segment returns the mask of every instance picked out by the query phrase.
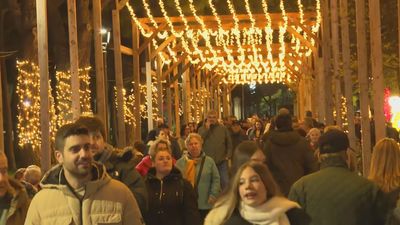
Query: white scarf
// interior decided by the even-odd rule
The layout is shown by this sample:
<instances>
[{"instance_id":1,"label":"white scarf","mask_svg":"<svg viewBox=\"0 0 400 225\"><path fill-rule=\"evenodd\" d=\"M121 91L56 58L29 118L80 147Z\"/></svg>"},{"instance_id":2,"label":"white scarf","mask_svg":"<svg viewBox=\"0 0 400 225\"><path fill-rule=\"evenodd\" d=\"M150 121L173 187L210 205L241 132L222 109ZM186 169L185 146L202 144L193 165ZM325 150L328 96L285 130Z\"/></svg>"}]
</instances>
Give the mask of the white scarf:
<instances>
[{"instance_id":1,"label":"white scarf","mask_svg":"<svg viewBox=\"0 0 400 225\"><path fill-rule=\"evenodd\" d=\"M301 208L297 203L282 197L274 197L269 200L261 205L256 207L252 207L245 204L242 201L239 208L240 215L247 221L253 224L260 225L291 225L285 213L290 209L295 208Z\"/></svg>"}]
</instances>

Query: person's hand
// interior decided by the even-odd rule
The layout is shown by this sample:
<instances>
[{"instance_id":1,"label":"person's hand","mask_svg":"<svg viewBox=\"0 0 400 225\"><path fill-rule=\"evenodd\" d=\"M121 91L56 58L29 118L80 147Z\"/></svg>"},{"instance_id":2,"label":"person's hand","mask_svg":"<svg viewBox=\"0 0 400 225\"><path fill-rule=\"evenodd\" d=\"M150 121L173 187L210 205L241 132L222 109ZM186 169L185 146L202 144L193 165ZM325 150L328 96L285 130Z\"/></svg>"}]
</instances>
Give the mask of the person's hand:
<instances>
[{"instance_id":1,"label":"person's hand","mask_svg":"<svg viewBox=\"0 0 400 225\"><path fill-rule=\"evenodd\" d=\"M214 204L216 201L216 197L212 196L209 196L208 201L208 202L210 205L214 205Z\"/></svg>"},{"instance_id":2,"label":"person's hand","mask_svg":"<svg viewBox=\"0 0 400 225\"><path fill-rule=\"evenodd\" d=\"M208 129L209 129L211 124L210 124L209 120L206 120L205 123L205 128Z\"/></svg>"}]
</instances>

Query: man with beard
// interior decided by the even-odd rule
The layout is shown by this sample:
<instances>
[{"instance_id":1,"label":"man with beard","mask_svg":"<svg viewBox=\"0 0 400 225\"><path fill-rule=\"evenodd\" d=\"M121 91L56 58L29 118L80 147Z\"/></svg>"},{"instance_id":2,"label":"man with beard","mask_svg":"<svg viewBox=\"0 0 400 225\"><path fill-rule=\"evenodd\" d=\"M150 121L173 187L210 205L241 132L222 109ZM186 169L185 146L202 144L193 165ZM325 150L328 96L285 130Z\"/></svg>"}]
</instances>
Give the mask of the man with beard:
<instances>
[{"instance_id":1,"label":"man with beard","mask_svg":"<svg viewBox=\"0 0 400 225\"><path fill-rule=\"evenodd\" d=\"M104 166L93 161L92 154L90 150L90 139L88 129L80 125L74 123L62 126L56 133L55 142L55 157L59 163L47 172L41 182L42 190L35 195L29 208L26 220L24 225L35 224L83 224L87 225L94 224L143 224L142 216L135 199L130 191L125 185L118 181L110 178Z\"/></svg>"},{"instance_id":2,"label":"man with beard","mask_svg":"<svg viewBox=\"0 0 400 225\"><path fill-rule=\"evenodd\" d=\"M139 173L135 169L133 152L128 148L123 150L117 149L106 143L106 135L103 122L97 117L82 116L75 122L88 128L90 140L90 149L96 161L105 165L107 173L113 178L122 182L131 190L138 204L142 214L144 214L147 209L147 193L144 181Z\"/></svg>"},{"instance_id":3,"label":"man with beard","mask_svg":"<svg viewBox=\"0 0 400 225\"><path fill-rule=\"evenodd\" d=\"M209 156L214 159L220 174L221 185L222 191L227 187L229 180L229 171L228 162L232 155L232 142L230 134L226 127L218 123L218 114L215 110L211 110L207 112L207 117L205 122L199 129L199 133L202 137L204 141L203 146L203 150L207 156Z\"/></svg>"},{"instance_id":4,"label":"man with beard","mask_svg":"<svg viewBox=\"0 0 400 225\"><path fill-rule=\"evenodd\" d=\"M22 225L24 222L26 216L30 201L24 187L18 182L8 177L8 164L6 156L4 152L0 152L0 224L11 224Z\"/></svg>"}]
</instances>

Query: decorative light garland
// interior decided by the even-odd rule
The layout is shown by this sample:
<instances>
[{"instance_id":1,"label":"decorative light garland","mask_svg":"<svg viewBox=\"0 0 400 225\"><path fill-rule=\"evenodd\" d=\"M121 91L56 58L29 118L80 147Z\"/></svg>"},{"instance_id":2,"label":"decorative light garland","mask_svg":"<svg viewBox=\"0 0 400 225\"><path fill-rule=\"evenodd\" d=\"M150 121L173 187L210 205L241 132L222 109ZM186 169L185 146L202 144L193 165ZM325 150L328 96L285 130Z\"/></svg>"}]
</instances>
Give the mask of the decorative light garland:
<instances>
[{"instance_id":1,"label":"decorative light garland","mask_svg":"<svg viewBox=\"0 0 400 225\"><path fill-rule=\"evenodd\" d=\"M27 145L31 145L33 150L36 152L40 151L41 140L40 117L40 79L39 68L35 63L27 61L17 61L17 67L18 73L16 91L19 101L17 106L18 108L18 116L17 131L19 139L18 145L22 148ZM49 81L49 100L50 106L49 110L50 114L50 135L52 140L54 140L56 125L55 127L56 122L54 106L54 100L51 94L51 87Z\"/></svg>"}]
</instances>

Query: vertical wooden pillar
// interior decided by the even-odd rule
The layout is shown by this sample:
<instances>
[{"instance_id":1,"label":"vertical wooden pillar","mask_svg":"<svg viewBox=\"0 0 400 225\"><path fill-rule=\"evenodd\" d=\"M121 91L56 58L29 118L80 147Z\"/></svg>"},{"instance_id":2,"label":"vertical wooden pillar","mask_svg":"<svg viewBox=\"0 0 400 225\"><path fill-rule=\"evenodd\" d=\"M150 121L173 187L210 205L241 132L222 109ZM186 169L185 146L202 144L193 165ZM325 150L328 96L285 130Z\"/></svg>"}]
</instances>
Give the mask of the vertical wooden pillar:
<instances>
[{"instance_id":1,"label":"vertical wooden pillar","mask_svg":"<svg viewBox=\"0 0 400 225\"><path fill-rule=\"evenodd\" d=\"M350 65L350 42L349 33L348 10L348 0L340 0L341 35L342 43L342 48L343 68L344 78L345 92L347 113L348 123L348 129L349 133L348 134L350 142L350 146L354 149L356 148L355 123L354 125L354 107L352 102L353 92L353 86L351 70Z\"/></svg>"},{"instance_id":2,"label":"vertical wooden pillar","mask_svg":"<svg viewBox=\"0 0 400 225\"><path fill-rule=\"evenodd\" d=\"M4 111L3 106L3 97L2 92L3 94L2 85L2 76L4 76L2 73L3 67L2 69L3 64L3 60L0 56L0 133L1 131L0 138L0 152L5 152L4 143L4 137L3 114Z\"/></svg>"},{"instance_id":3,"label":"vertical wooden pillar","mask_svg":"<svg viewBox=\"0 0 400 225\"><path fill-rule=\"evenodd\" d=\"M192 121L191 116L191 109L190 98L191 94L190 81L190 69L191 71L190 67L186 72L184 72L182 81L183 93L183 107L184 119L185 123L191 122Z\"/></svg>"},{"instance_id":4,"label":"vertical wooden pillar","mask_svg":"<svg viewBox=\"0 0 400 225\"><path fill-rule=\"evenodd\" d=\"M218 117L221 117L221 93L220 95L221 91L221 86L218 82L218 84L216 84L216 90L215 94L216 102L216 108L217 106L216 110L218 114Z\"/></svg>"},{"instance_id":5,"label":"vertical wooden pillar","mask_svg":"<svg viewBox=\"0 0 400 225\"><path fill-rule=\"evenodd\" d=\"M106 105L107 100L105 75L103 54L102 39L101 28L102 30L101 4L101 0L93 0L93 18L94 40L95 65L96 75L96 113L98 117L102 120L105 126L106 134L108 129L107 110Z\"/></svg>"},{"instance_id":6,"label":"vertical wooden pillar","mask_svg":"<svg viewBox=\"0 0 400 225\"><path fill-rule=\"evenodd\" d=\"M49 83L48 60L48 39L47 16L47 0L36 0L37 22L37 28L38 50L38 59L40 72L40 105L41 103L40 112L41 140L41 168L44 173L49 170L51 166L51 157L50 134L50 115L49 111L50 107L49 98Z\"/></svg>"},{"instance_id":7,"label":"vertical wooden pillar","mask_svg":"<svg viewBox=\"0 0 400 225\"><path fill-rule=\"evenodd\" d=\"M117 94L117 113L118 111L117 120L117 130L118 128L117 137L117 147L126 147L126 135L125 131L124 112L124 107L123 84L123 79L122 58L120 46L121 46L120 26L119 11L117 10L112 10L113 36L114 50L115 70L115 74Z\"/></svg>"},{"instance_id":8,"label":"vertical wooden pillar","mask_svg":"<svg viewBox=\"0 0 400 225\"><path fill-rule=\"evenodd\" d=\"M325 108L326 110L325 103L325 91L326 87L322 85L325 85L323 59L319 57L318 51L314 53L314 58L315 72L316 76L318 93L317 98L318 104L317 108L318 116L318 120L319 122L323 122L325 117Z\"/></svg>"},{"instance_id":9,"label":"vertical wooden pillar","mask_svg":"<svg viewBox=\"0 0 400 225\"><path fill-rule=\"evenodd\" d=\"M205 85L207 92L211 94L212 93L210 89L210 78L211 74L208 72L206 75ZM206 111L207 113L210 109L211 105L211 95L207 95L206 106L205 112Z\"/></svg>"},{"instance_id":10,"label":"vertical wooden pillar","mask_svg":"<svg viewBox=\"0 0 400 225\"><path fill-rule=\"evenodd\" d=\"M157 58L157 68L156 72L157 80L158 101L159 112L159 116L164 117L163 100L163 93L162 76L162 72L163 63L160 57L158 55Z\"/></svg>"},{"instance_id":11,"label":"vertical wooden pillar","mask_svg":"<svg viewBox=\"0 0 400 225\"><path fill-rule=\"evenodd\" d=\"M360 88L360 105L361 117L362 139L362 150L363 170L363 174L366 178L368 176L370 164L371 156L371 140L369 112L369 99L368 95L369 91L368 84L369 86L368 73L367 48L367 43L365 21L365 0L356 0L356 17L357 51L358 73L358 77Z\"/></svg>"},{"instance_id":12,"label":"vertical wooden pillar","mask_svg":"<svg viewBox=\"0 0 400 225\"><path fill-rule=\"evenodd\" d=\"M335 98L336 120L336 124L341 127L342 127L342 112L341 108L342 104L341 103L342 101L341 96L342 98L341 87L341 77L339 73L339 29L338 8L337 1L335 0L331 0L330 3L331 22L332 40L332 46L333 68L333 76L335 83L334 82L335 92Z\"/></svg>"},{"instance_id":13,"label":"vertical wooden pillar","mask_svg":"<svg viewBox=\"0 0 400 225\"><path fill-rule=\"evenodd\" d=\"M141 103L140 82L141 82L140 75L140 64L139 60L140 56L138 53L139 45L139 31L137 26L132 20L132 49L134 54L133 55L133 79L135 94L135 101L134 108L135 106L134 114L136 121L134 128L134 140L142 140L141 133L141 116L140 107Z\"/></svg>"},{"instance_id":14,"label":"vertical wooden pillar","mask_svg":"<svg viewBox=\"0 0 400 225\"><path fill-rule=\"evenodd\" d=\"M378 141L386 136L386 126L384 112L384 84L383 69L382 56L381 29L380 4L379 0L369 0L369 18L372 18L369 20L370 30L371 60L372 64L371 69L373 81L372 83L373 95L373 105L374 113L375 129L376 141Z\"/></svg>"},{"instance_id":15,"label":"vertical wooden pillar","mask_svg":"<svg viewBox=\"0 0 400 225\"><path fill-rule=\"evenodd\" d=\"M222 90L222 101L223 115L222 115L224 118L228 116L228 99L227 101L228 96L227 89L227 85L225 84L221 84L220 86Z\"/></svg>"},{"instance_id":16,"label":"vertical wooden pillar","mask_svg":"<svg viewBox=\"0 0 400 225\"><path fill-rule=\"evenodd\" d=\"M324 92L319 93L324 95L325 117L325 123L328 125L332 125L334 121L333 116L332 86L331 65L331 48L330 50L331 43L330 36L329 9L329 5L328 0L321 0L322 10L322 37L323 57L324 75L324 79L321 79L322 83L320 85L325 88Z\"/></svg>"},{"instance_id":17,"label":"vertical wooden pillar","mask_svg":"<svg viewBox=\"0 0 400 225\"><path fill-rule=\"evenodd\" d=\"M171 82L170 74L167 74L167 78L166 78L168 86L166 87L167 103L166 105L167 109L168 125L172 130L172 124L173 120L172 113L172 98L171 87L170 80Z\"/></svg>"},{"instance_id":18,"label":"vertical wooden pillar","mask_svg":"<svg viewBox=\"0 0 400 225\"><path fill-rule=\"evenodd\" d=\"M180 101L180 94L178 82L178 79L176 79L173 84L174 90L174 102L175 120L175 124L176 130L175 128L176 136L176 137L180 137L180 125L181 127L180 121L180 117L179 113L180 109L179 105ZM173 73L175 77L176 75L177 77L178 70L176 66Z\"/></svg>"},{"instance_id":19,"label":"vertical wooden pillar","mask_svg":"<svg viewBox=\"0 0 400 225\"><path fill-rule=\"evenodd\" d=\"M153 110L152 97L153 99L152 90L152 81L151 66L151 62L146 62L146 84L147 96L146 95L147 102L147 108L148 126L148 130L152 130L153 128Z\"/></svg>"},{"instance_id":20,"label":"vertical wooden pillar","mask_svg":"<svg viewBox=\"0 0 400 225\"><path fill-rule=\"evenodd\" d=\"M77 31L76 10L76 0L67 0L68 10L68 21L69 39L70 61L71 81L72 103L72 112L74 122L80 115L80 97L79 93L80 87L79 75L78 68L79 70L78 45Z\"/></svg>"},{"instance_id":21,"label":"vertical wooden pillar","mask_svg":"<svg viewBox=\"0 0 400 225\"><path fill-rule=\"evenodd\" d=\"M190 78L191 84L191 91L192 95L191 102L191 106L194 106L192 107L191 108L192 116L194 119L194 121L198 122L197 113L198 108L197 99L197 95L196 80L197 82L196 75L197 75L196 72L198 71L193 68L191 71L191 80Z\"/></svg>"}]
</instances>

